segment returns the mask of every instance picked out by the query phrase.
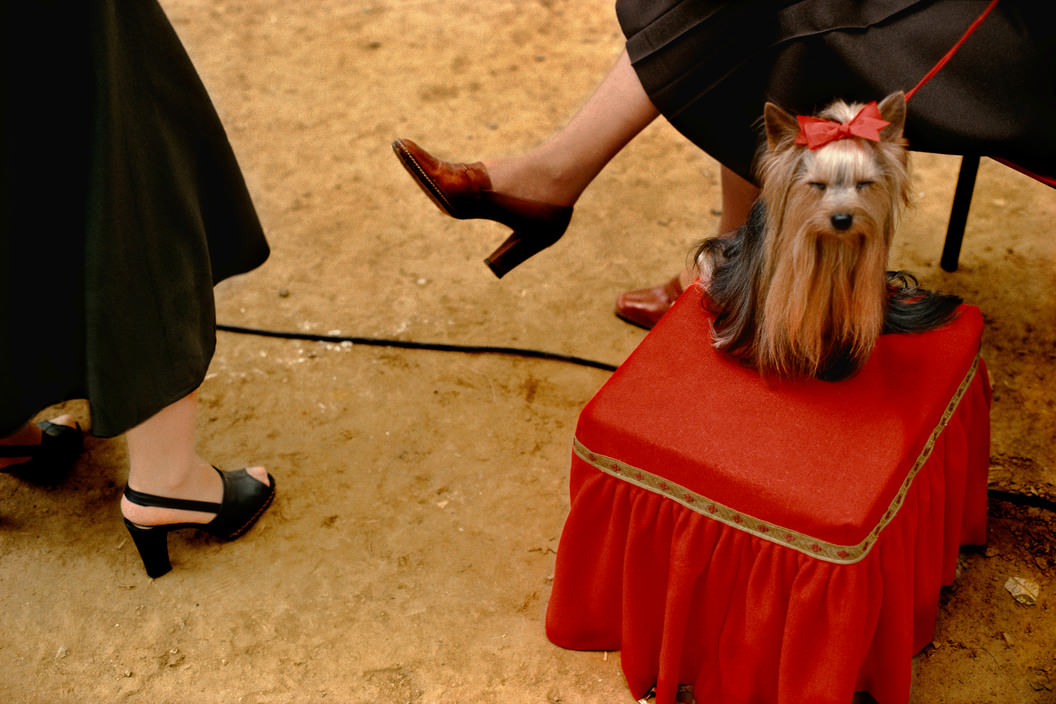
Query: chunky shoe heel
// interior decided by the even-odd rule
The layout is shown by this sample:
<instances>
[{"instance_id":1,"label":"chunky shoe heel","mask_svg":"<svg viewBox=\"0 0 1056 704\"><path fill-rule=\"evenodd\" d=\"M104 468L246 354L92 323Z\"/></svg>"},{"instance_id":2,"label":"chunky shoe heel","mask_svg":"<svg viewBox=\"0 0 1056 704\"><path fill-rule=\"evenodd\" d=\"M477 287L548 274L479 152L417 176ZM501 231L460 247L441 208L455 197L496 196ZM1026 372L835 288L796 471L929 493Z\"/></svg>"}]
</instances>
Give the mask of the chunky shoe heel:
<instances>
[{"instance_id":1,"label":"chunky shoe heel","mask_svg":"<svg viewBox=\"0 0 1056 704\"><path fill-rule=\"evenodd\" d=\"M400 139L393 142L392 147L401 164L421 189L440 210L457 219L488 219L510 227L514 233L484 261L499 279L530 257L557 242L568 228L573 212L572 206L562 206L500 194L492 190L490 177L483 163L454 163L438 160L410 140Z\"/></svg>"},{"instance_id":2,"label":"chunky shoe heel","mask_svg":"<svg viewBox=\"0 0 1056 704\"><path fill-rule=\"evenodd\" d=\"M139 526L125 519L125 524L139 553L147 573L149 577L154 578L160 577L171 570L167 541L168 533L167 527L147 527Z\"/></svg>"},{"instance_id":3,"label":"chunky shoe heel","mask_svg":"<svg viewBox=\"0 0 1056 704\"><path fill-rule=\"evenodd\" d=\"M498 278L502 278L505 274L542 250L556 242L560 238L561 232L554 238L552 233L525 233L514 231L484 262Z\"/></svg>"},{"instance_id":4,"label":"chunky shoe heel","mask_svg":"<svg viewBox=\"0 0 1056 704\"><path fill-rule=\"evenodd\" d=\"M272 503L275 493L275 479L268 473L268 484L258 481L244 469L224 471L214 468L220 474L223 484L223 497L220 503L178 499L139 492L126 486L123 497L137 506L215 513L215 518L207 523L180 523L144 526L133 523L126 518L125 523L136 546L148 575L152 578L160 577L171 570L167 541L168 533L178 529L195 528L225 540L232 540L244 534Z\"/></svg>"},{"instance_id":5,"label":"chunky shoe heel","mask_svg":"<svg viewBox=\"0 0 1056 704\"><path fill-rule=\"evenodd\" d=\"M496 277L501 278L511 270L539 251L540 248L535 247L534 243L522 238L520 233L514 231L484 262L492 271Z\"/></svg>"}]
</instances>

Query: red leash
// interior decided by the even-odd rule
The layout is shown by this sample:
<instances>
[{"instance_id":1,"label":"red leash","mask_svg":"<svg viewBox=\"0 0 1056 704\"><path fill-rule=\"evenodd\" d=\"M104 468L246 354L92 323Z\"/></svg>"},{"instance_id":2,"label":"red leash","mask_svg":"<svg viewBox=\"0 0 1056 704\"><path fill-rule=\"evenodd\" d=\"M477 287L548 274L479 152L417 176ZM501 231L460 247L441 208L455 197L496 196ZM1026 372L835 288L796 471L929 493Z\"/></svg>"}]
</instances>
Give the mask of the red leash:
<instances>
[{"instance_id":1,"label":"red leash","mask_svg":"<svg viewBox=\"0 0 1056 704\"><path fill-rule=\"evenodd\" d=\"M999 0L992 0L976 20L971 24L963 35L955 44L917 84L909 91L905 95L906 102L925 84L938 73L953 56L967 39L978 27L993 9Z\"/></svg>"},{"instance_id":2,"label":"red leash","mask_svg":"<svg viewBox=\"0 0 1056 704\"><path fill-rule=\"evenodd\" d=\"M936 74L942 69L966 40L978 27L996 5L999 0L992 0L980 15L968 28L962 36L955 44L917 84L905 96L906 102ZM998 158L996 160L1049 186L1056 188L1056 177L1036 174L1006 160Z\"/></svg>"}]
</instances>

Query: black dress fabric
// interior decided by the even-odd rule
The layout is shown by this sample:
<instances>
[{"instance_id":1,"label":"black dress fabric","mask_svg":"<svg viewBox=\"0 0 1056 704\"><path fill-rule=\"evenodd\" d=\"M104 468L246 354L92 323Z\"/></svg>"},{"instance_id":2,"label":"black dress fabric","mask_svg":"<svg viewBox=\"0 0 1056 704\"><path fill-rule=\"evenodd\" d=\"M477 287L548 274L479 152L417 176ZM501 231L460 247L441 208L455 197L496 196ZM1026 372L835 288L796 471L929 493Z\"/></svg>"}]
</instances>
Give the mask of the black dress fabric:
<instances>
[{"instance_id":1,"label":"black dress fabric","mask_svg":"<svg viewBox=\"0 0 1056 704\"><path fill-rule=\"evenodd\" d=\"M863 102L878 100L895 91L912 89L953 45L988 5L988 0L803 0L796 2L769 0L718 2L711 0L617 0L616 9L633 65L649 97L673 126L716 159L748 179L760 136L760 120L766 100L797 114L812 114L835 99ZM1041 177L1056 177L1056 62L1056 3L1027 0L1001 0L945 67L909 100L906 134L910 149L941 153L999 157Z\"/></svg>"},{"instance_id":2,"label":"black dress fabric","mask_svg":"<svg viewBox=\"0 0 1056 704\"><path fill-rule=\"evenodd\" d=\"M215 348L214 284L222 279L254 269L266 260L269 249L240 170L211 101L171 25L155 0L34 0L30 2L5 2L0 10L0 89L4 99L0 164L0 435L9 434L46 406L67 399L88 398L92 413L92 434L103 437L119 435L200 386Z\"/></svg>"}]
</instances>

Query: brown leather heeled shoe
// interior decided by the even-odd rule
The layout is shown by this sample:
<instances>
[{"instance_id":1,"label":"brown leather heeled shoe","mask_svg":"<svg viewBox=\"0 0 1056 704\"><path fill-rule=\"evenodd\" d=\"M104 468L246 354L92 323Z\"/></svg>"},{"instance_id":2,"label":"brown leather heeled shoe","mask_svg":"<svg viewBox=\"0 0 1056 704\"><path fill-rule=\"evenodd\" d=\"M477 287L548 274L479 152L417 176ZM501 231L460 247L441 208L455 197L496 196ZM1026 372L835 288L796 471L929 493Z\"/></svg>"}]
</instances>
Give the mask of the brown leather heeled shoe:
<instances>
[{"instance_id":1,"label":"brown leather heeled shoe","mask_svg":"<svg viewBox=\"0 0 1056 704\"><path fill-rule=\"evenodd\" d=\"M556 242L565 232L571 219L573 208L503 195L492 190L490 176L482 163L452 163L439 160L408 139L397 139L392 144L392 148L403 166L419 186L442 211L457 219L489 219L510 227L513 231L502 245L484 261L499 279L525 260Z\"/></svg>"},{"instance_id":2,"label":"brown leather heeled shoe","mask_svg":"<svg viewBox=\"0 0 1056 704\"><path fill-rule=\"evenodd\" d=\"M630 291L621 294L616 298L615 311L617 316L628 322L648 330L655 326L683 292L680 277L676 276L664 284L649 288Z\"/></svg>"}]
</instances>

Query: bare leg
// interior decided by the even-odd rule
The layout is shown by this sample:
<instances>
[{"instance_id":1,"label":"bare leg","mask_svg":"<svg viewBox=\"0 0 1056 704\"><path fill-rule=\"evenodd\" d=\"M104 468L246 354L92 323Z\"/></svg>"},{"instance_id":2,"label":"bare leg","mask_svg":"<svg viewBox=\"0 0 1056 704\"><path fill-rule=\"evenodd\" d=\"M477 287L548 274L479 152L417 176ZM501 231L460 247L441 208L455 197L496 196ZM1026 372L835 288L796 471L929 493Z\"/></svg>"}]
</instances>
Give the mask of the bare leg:
<instances>
[{"instance_id":1,"label":"bare leg","mask_svg":"<svg viewBox=\"0 0 1056 704\"><path fill-rule=\"evenodd\" d=\"M717 233L721 235L734 231L746 223L750 209L759 194L759 188L753 183L746 180L728 168L722 166L721 173L722 201L722 212Z\"/></svg>"},{"instance_id":2,"label":"bare leg","mask_svg":"<svg viewBox=\"0 0 1056 704\"><path fill-rule=\"evenodd\" d=\"M485 161L495 192L557 205L571 205L616 154L659 115L643 88L625 50L588 100L566 125L544 143L524 155Z\"/></svg>"},{"instance_id":3,"label":"bare leg","mask_svg":"<svg viewBox=\"0 0 1056 704\"><path fill-rule=\"evenodd\" d=\"M192 393L162 410L154 416L128 431L126 435L130 462L129 487L141 492L173 498L214 502L220 503L223 492L222 480L210 464L199 457L195 449L196 411L196 394ZM122 497L121 507L123 515L132 522L144 526L183 522L210 522L216 514L139 506ZM267 471L261 467L248 468L249 473L264 484L268 484Z\"/></svg>"},{"instance_id":4,"label":"bare leg","mask_svg":"<svg viewBox=\"0 0 1056 704\"><path fill-rule=\"evenodd\" d=\"M34 423L28 423L11 435L0 439L0 445L20 445L33 446L40 445L42 438L42 430ZM68 414L64 414L50 420L54 424L75 427L76 422L73 416ZM0 458L0 469L9 466L25 462L32 458L26 457Z\"/></svg>"},{"instance_id":5,"label":"bare leg","mask_svg":"<svg viewBox=\"0 0 1056 704\"><path fill-rule=\"evenodd\" d=\"M721 169L722 211L716 235L722 236L733 232L745 224L750 210L759 193L758 187L753 183L745 179L723 165ZM678 276L683 289L697 278L696 268L691 266L685 268Z\"/></svg>"}]
</instances>

